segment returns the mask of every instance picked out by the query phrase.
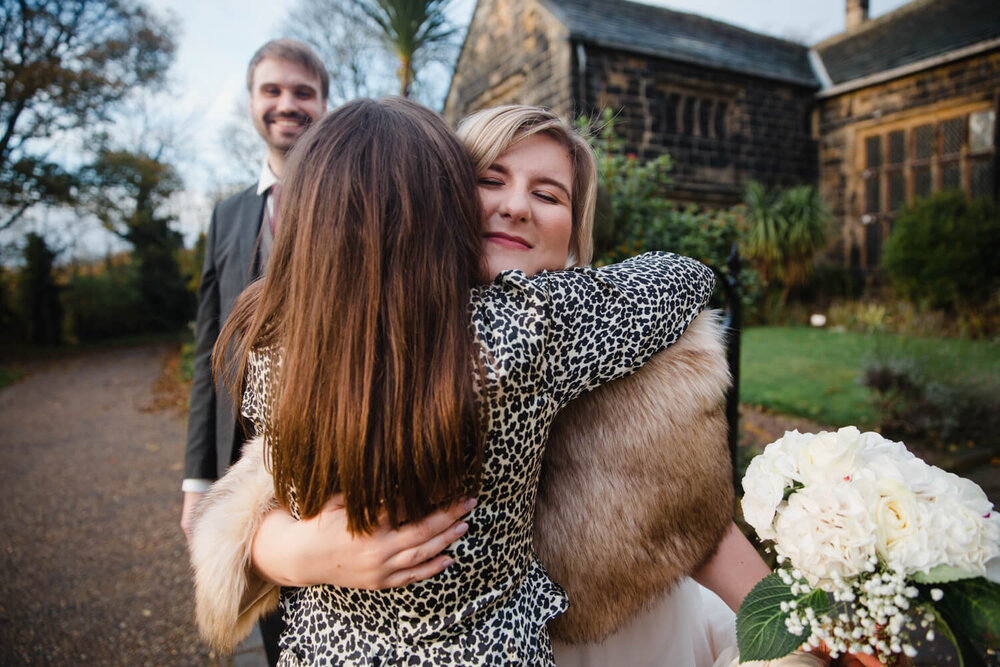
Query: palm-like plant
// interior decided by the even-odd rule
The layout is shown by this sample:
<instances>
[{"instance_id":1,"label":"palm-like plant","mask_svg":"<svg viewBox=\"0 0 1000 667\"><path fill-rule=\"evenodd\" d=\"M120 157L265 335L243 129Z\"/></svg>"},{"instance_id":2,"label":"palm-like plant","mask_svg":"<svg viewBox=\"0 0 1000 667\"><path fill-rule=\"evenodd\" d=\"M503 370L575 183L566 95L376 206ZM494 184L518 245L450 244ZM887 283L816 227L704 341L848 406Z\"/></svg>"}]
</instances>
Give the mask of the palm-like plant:
<instances>
[{"instance_id":1,"label":"palm-like plant","mask_svg":"<svg viewBox=\"0 0 1000 667\"><path fill-rule=\"evenodd\" d=\"M409 98L415 75L415 61L436 47L449 44L457 29L450 22L445 12L454 0L352 0L354 6L373 26L377 34L395 53L399 61L398 76L400 84L400 95Z\"/></svg>"},{"instance_id":2,"label":"palm-like plant","mask_svg":"<svg viewBox=\"0 0 1000 667\"><path fill-rule=\"evenodd\" d=\"M784 305L792 288L804 284L812 270L814 256L825 246L831 218L829 211L820 199L815 187L807 185L795 187L776 194L768 193L760 183L750 182L746 192L746 199L748 228L744 242L744 254L753 259L764 282L780 281L782 286L779 301L779 307Z\"/></svg>"}]
</instances>

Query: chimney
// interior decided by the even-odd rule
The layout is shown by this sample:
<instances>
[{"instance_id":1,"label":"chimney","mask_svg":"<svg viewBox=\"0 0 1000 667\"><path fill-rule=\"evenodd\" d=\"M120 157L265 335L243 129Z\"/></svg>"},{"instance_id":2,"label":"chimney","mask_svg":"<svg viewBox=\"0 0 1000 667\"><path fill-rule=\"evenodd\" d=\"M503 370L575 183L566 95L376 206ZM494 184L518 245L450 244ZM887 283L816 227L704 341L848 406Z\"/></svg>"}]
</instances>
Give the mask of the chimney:
<instances>
[{"instance_id":1,"label":"chimney","mask_svg":"<svg viewBox=\"0 0 1000 667\"><path fill-rule=\"evenodd\" d=\"M846 0L846 14L845 27L847 31L851 31L855 30L869 20L869 0Z\"/></svg>"}]
</instances>

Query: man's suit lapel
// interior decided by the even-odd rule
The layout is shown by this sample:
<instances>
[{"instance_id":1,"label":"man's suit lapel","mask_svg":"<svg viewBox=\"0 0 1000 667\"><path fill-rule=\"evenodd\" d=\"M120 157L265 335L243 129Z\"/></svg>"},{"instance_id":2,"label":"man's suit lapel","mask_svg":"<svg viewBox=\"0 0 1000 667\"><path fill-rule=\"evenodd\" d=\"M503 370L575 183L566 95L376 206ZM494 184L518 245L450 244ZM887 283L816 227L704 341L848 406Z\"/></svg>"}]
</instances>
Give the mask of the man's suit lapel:
<instances>
[{"instance_id":1,"label":"man's suit lapel","mask_svg":"<svg viewBox=\"0 0 1000 667\"><path fill-rule=\"evenodd\" d=\"M260 228L262 222L265 202L265 196L256 194L256 184L246 191L240 202L239 212L240 222L240 232L238 244L238 266L248 268L243 280L243 288L261 274L258 260L257 245Z\"/></svg>"}]
</instances>

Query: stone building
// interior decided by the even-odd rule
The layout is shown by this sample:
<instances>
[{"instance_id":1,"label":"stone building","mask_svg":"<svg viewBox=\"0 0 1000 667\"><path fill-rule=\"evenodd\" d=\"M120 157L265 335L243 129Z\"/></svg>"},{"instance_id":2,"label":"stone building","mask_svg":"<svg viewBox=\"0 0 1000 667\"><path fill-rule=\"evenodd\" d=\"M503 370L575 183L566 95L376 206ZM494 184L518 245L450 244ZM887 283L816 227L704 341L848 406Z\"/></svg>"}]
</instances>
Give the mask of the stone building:
<instances>
[{"instance_id":1,"label":"stone building","mask_svg":"<svg viewBox=\"0 0 1000 667\"><path fill-rule=\"evenodd\" d=\"M725 205L738 202L747 179L755 179L771 185L786 185L816 179L816 143L809 132L809 113L818 84L812 72L806 47L698 16L621 0L479 0L445 104L445 116L454 121L475 109L512 102L544 105L565 116L590 115L609 107L619 114L617 127L626 139L627 150L645 159L667 152L674 158L674 197L706 204Z\"/></svg>"},{"instance_id":2,"label":"stone building","mask_svg":"<svg viewBox=\"0 0 1000 667\"><path fill-rule=\"evenodd\" d=\"M917 0L875 20L868 20L868 0L847 0L847 31L812 47L774 38L692 14L621 0L478 0L445 104L444 115L453 122L475 109L513 102L544 105L567 117L593 115L608 107L617 112L627 151L645 159L667 152L675 159L673 198L713 206L739 202L746 183L753 179L772 187L815 182L842 224L832 251L858 267L874 267L894 213L901 203L942 188L959 186L974 195L997 196L996 113L1000 100L1000 4L994 0Z\"/></svg>"},{"instance_id":3,"label":"stone building","mask_svg":"<svg viewBox=\"0 0 1000 667\"><path fill-rule=\"evenodd\" d=\"M816 95L815 122L819 139L820 193L843 224L836 249L850 265L869 268L878 265L882 245L891 230L894 213L904 204L942 189L959 188L973 197L997 198L997 112L1000 105L1000 4L994 0L917 0L877 19L867 20L867 0L848 0L848 30L813 47L815 68L822 87Z\"/></svg>"}]
</instances>

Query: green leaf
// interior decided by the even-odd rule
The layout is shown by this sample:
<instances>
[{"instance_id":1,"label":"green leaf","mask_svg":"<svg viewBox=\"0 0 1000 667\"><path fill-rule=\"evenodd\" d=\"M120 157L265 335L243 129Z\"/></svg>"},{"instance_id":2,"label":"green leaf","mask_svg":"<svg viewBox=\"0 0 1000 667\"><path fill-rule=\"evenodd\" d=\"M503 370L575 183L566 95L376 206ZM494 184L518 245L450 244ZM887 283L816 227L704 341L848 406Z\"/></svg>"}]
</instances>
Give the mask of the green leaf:
<instances>
[{"instance_id":1,"label":"green leaf","mask_svg":"<svg viewBox=\"0 0 1000 667\"><path fill-rule=\"evenodd\" d=\"M959 667L985 667L982 659L979 655L966 639L960 634L955 633L947 621L938 610L931 604L928 606L935 616L935 626L937 631L942 635L951 641L958 651Z\"/></svg>"},{"instance_id":2,"label":"green leaf","mask_svg":"<svg viewBox=\"0 0 1000 667\"><path fill-rule=\"evenodd\" d=\"M933 602L933 606L945 618L952 629L974 641L994 650L1000 649L1000 586L981 577L953 582L939 586L944 594L941 600Z\"/></svg>"},{"instance_id":3,"label":"green leaf","mask_svg":"<svg viewBox=\"0 0 1000 667\"><path fill-rule=\"evenodd\" d=\"M939 565L926 572L918 572L911 576L912 581L922 584L940 584L953 582L966 579L976 578L978 575L973 573L946 565Z\"/></svg>"},{"instance_id":4,"label":"green leaf","mask_svg":"<svg viewBox=\"0 0 1000 667\"><path fill-rule=\"evenodd\" d=\"M800 608L811 605L819 616L829 609L829 598L825 592L817 590L802 596L795 596L777 573L773 573L760 581L746 597L737 614L737 642L742 661L779 659L797 649L808 637L792 635L788 632L785 622L789 614L781 610L781 603L795 601Z\"/></svg>"},{"instance_id":5,"label":"green leaf","mask_svg":"<svg viewBox=\"0 0 1000 667\"><path fill-rule=\"evenodd\" d=\"M783 496L783 500L787 501L791 495L800 489L804 488L804 484L798 481L794 481L792 485L784 489Z\"/></svg>"}]
</instances>

